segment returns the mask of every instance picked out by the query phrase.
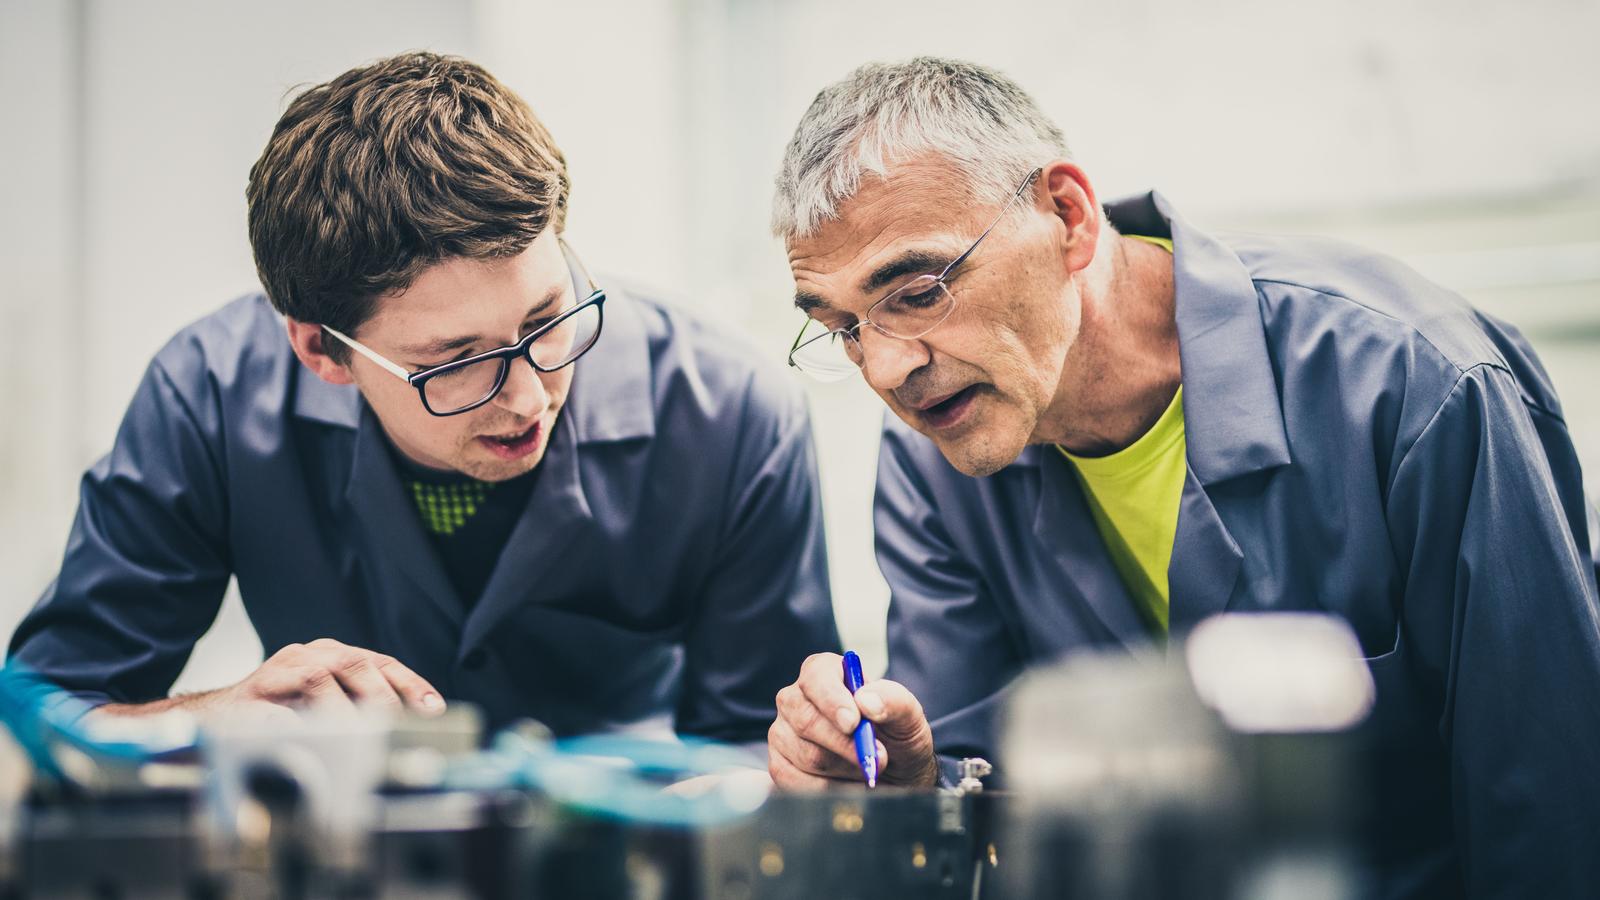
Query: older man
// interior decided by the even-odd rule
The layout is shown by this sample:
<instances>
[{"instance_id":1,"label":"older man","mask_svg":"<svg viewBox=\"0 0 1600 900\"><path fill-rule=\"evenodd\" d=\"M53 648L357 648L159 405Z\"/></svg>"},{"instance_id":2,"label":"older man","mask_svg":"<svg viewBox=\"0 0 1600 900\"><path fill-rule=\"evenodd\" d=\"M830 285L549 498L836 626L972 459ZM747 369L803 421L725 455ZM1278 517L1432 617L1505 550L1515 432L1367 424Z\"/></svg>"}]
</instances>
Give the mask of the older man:
<instances>
[{"instance_id":1,"label":"older man","mask_svg":"<svg viewBox=\"0 0 1600 900\"><path fill-rule=\"evenodd\" d=\"M878 723L889 783L932 786L949 756L992 753L993 714L1018 672L1076 648L1160 641L1221 610L1322 610L1345 617L1360 638L1380 689L1373 727L1384 757L1380 875L1385 893L1562 896L1599 890L1600 615L1578 463L1550 380L1520 334L1392 260L1327 240L1213 236L1189 225L1155 192L1102 207L1089 176L1070 160L1060 131L1012 81L965 62L925 59L865 67L819 94L794 133L778 181L774 229L786 241L800 307L809 317L790 362L825 379L860 371L893 412L883 434L876 512L878 558L891 588L889 677L850 697L831 653L811 657L783 693L769 739L771 775L786 787L859 780L849 735L862 714Z\"/></svg>"}]
</instances>

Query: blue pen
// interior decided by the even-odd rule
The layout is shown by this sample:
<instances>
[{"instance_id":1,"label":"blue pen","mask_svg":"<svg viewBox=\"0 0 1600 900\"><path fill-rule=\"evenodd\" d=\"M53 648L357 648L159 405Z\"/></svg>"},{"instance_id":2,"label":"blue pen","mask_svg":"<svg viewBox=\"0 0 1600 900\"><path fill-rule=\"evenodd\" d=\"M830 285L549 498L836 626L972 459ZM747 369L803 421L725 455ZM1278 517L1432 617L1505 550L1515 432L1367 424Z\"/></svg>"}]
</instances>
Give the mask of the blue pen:
<instances>
[{"instance_id":1,"label":"blue pen","mask_svg":"<svg viewBox=\"0 0 1600 900\"><path fill-rule=\"evenodd\" d=\"M873 724L863 716L854 731L854 742L858 761L869 788L875 787L877 775L876 739ZM843 667L845 683L853 696L860 689L864 682L860 658L854 651L845 651L843 658Z\"/></svg>"}]
</instances>

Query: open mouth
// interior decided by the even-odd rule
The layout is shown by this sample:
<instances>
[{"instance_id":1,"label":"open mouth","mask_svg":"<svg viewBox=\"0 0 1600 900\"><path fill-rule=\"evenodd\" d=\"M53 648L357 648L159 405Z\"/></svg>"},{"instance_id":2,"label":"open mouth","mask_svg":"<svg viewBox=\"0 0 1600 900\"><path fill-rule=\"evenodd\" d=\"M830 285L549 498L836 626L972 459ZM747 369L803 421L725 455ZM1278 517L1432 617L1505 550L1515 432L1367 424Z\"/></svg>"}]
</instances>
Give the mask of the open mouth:
<instances>
[{"instance_id":1,"label":"open mouth","mask_svg":"<svg viewBox=\"0 0 1600 900\"><path fill-rule=\"evenodd\" d=\"M534 451L539 446L542 430L541 423L536 422L524 431L512 435L498 436L480 436L476 440L491 452L503 459L517 459L525 456Z\"/></svg>"},{"instance_id":2,"label":"open mouth","mask_svg":"<svg viewBox=\"0 0 1600 900\"><path fill-rule=\"evenodd\" d=\"M939 402L919 410L919 414L928 425L935 429L944 429L960 424L967 416L979 391L980 385L970 385Z\"/></svg>"}]
</instances>

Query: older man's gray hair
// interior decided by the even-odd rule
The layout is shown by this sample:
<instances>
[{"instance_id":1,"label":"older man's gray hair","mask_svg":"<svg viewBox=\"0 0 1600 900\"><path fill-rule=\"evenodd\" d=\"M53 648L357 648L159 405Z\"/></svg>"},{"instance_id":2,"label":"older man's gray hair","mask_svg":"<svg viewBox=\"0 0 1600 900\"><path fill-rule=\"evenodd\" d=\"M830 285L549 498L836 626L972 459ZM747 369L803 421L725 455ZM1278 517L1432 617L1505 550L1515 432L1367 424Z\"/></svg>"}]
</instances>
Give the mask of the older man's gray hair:
<instances>
[{"instance_id":1,"label":"older man's gray hair","mask_svg":"<svg viewBox=\"0 0 1600 900\"><path fill-rule=\"evenodd\" d=\"M941 156L964 177L975 197L1003 198L1033 168L1069 154L1061 131L1017 84L993 69L962 61L923 57L895 64L868 64L820 92L800 121L787 148L777 184L772 223L774 233L786 240L803 237L837 216L840 205L858 192L864 174L885 175L891 166L927 155Z\"/></svg>"}]
</instances>

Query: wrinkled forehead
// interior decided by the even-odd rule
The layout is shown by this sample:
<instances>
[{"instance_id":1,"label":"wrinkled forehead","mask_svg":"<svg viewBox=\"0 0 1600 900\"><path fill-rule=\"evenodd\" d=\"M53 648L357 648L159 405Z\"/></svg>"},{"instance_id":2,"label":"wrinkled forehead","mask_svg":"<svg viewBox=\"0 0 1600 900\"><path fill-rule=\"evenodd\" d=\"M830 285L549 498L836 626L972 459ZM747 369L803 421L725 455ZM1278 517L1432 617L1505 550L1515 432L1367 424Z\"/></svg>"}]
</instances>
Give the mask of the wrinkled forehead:
<instances>
[{"instance_id":1,"label":"wrinkled forehead","mask_svg":"<svg viewBox=\"0 0 1600 900\"><path fill-rule=\"evenodd\" d=\"M948 165L927 163L893 168L886 177L866 176L858 193L839 205L838 214L810 234L787 241L788 256L799 296L817 296L831 303L848 302L863 291L883 287L872 275L890 265L903 257L914 268L937 270L940 258L947 262L962 251L975 235L973 223L987 211L975 203L968 183Z\"/></svg>"}]
</instances>

